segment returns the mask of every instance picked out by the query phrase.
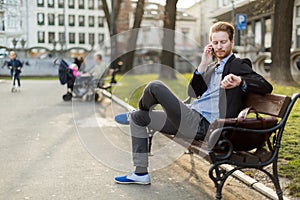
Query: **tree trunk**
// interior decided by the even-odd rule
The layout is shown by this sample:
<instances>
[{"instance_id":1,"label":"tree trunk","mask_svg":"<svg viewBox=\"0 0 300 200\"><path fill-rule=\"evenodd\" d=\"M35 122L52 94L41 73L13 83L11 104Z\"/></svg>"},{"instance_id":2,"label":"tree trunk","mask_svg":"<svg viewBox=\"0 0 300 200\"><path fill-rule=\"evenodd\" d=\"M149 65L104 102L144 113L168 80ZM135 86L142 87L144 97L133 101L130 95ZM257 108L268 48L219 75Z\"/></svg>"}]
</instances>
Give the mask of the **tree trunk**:
<instances>
[{"instance_id":1,"label":"tree trunk","mask_svg":"<svg viewBox=\"0 0 300 200\"><path fill-rule=\"evenodd\" d=\"M108 5L106 0L102 0L103 11L104 11L108 27L109 28L111 48L111 59L110 63L109 68L114 69L116 69L118 66L118 60L115 58L118 51L118 45L116 39L117 38L113 36L117 34L116 27L116 22L119 14L120 8L120 6L122 2L122 0L112 0L112 8L110 13L109 10ZM111 81L111 83L115 83L116 82L114 74L113 75Z\"/></svg>"},{"instance_id":2,"label":"tree trunk","mask_svg":"<svg viewBox=\"0 0 300 200\"><path fill-rule=\"evenodd\" d=\"M163 66L161 69L159 77L163 79L176 79L175 71L173 70L168 69L169 67L173 69L175 69L174 57L175 41L175 34L176 14L177 10L176 5L178 0L166 0L164 19L163 48L161 58L161 63Z\"/></svg>"},{"instance_id":3,"label":"tree trunk","mask_svg":"<svg viewBox=\"0 0 300 200\"><path fill-rule=\"evenodd\" d=\"M102 5L105 16L109 31L111 37L112 36L115 34L116 34L114 30L116 30L116 23L111 23L111 14L110 14L107 2L107 0L102 0ZM118 17L120 9L120 5L122 2L122 0L117 0L115 4L114 2L114 17L113 17L115 20L115 22ZM113 26L115 27L111 27L111 24L115 25Z\"/></svg>"},{"instance_id":4,"label":"tree trunk","mask_svg":"<svg viewBox=\"0 0 300 200\"><path fill-rule=\"evenodd\" d=\"M106 0L102 0L102 5L105 16L109 31L110 35L111 35L111 31L110 22L111 22L110 15L108 7L107 2Z\"/></svg>"},{"instance_id":5,"label":"tree trunk","mask_svg":"<svg viewBox=\"0 0 300 200\"><path fill-rule=\"evenodd\" d=\"M272 39L271 55L272 61L270 73L271 75L271 80L277 84L286 85L296 84L291 74L290 59L291 51L290 53L292 38L292 31L293 23L292 25L293 17L294 0L284 0L286 1L279 0L275 0L274 24Z\"/></svg>"},{"instance_id":6,"label":"tree trunk","mask_svg":"<svg viewBox=\"0 0 300 200\"><path fill-rule=\"evenodd\" d=\"M136 9L135 14L134 23L131 31L130 32L130 36L129 41L127 45L127 53L123 56L124 64L123 69L124 71L128 71L133 68L134 62L135 52L137 39L138 37L139 30L142 20L144 12L144 6L145 0L138 0Z\"/></svg>"}]
</instances>

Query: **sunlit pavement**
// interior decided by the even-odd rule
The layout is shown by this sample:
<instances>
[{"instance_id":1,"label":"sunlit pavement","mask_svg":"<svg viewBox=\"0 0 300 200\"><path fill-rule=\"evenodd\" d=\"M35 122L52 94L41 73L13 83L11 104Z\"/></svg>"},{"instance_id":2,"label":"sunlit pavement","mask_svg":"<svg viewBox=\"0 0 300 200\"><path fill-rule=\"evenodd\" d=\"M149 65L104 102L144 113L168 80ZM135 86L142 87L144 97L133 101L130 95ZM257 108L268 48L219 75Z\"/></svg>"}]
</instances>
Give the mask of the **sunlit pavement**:
<instances>
[{"instance_id":1,"label":"sunlit pavement","mask_svg":"<svg viewBox=\"0 0 300 200\"><path fill-rule=\"evenodd\" d=\"M114 176L125 174L121 167L128 168L132 166L126 166L122 163L114 162L110 163L105 160L114 154L112 146L117 149L121 146L126 155L130 155L130 138L127 132L128 127L121 127L112 120L114 115L125 111L125 109L105 98L101 103L85 102L79 99L69 102L63 102L62 96L66 91L66 87L61 85L56 81L22 81L22 87L20 92L10 93L11 81L0 81L0 91L1 97L0 106L1 110L0 131L1 138L0 149L0 199L95 199L123 199L127 200L148 199L183 199L187 200L198 199L214 199L214 186L207 173L209 165L195 156L183 155L171 164L151 173L152 182L151 186L127 185L116 185L113 180ZM264 199L263 196L232 178L230 178L224 189L224 199ZM131 159L126 162L131 163ZM104 143L105 138L108 142Z\"/></svg>"}]
</instances>

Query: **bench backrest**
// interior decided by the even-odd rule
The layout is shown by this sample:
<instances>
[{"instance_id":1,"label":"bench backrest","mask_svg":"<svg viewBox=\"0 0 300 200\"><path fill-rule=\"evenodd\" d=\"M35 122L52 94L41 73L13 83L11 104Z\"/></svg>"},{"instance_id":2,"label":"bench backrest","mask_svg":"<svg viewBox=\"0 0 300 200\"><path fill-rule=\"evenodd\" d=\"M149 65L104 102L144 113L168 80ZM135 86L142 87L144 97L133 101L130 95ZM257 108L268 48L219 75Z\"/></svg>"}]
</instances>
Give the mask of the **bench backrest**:
<instances>
[{"instance_id":1,"label":"bench backrest","mask_svg":"<svg viewBox=\"0 0 300 200\"><path fill-rule=\"evenodd\" d=\"M287 96L283 95L275 94L269 94L263 95L251 93L247 93L245 101L245 105L248 107L250 106L260 113L271 115L273 116L282 118L290 102L291 102L291 98Z\"/></svg>"}]
</instances>

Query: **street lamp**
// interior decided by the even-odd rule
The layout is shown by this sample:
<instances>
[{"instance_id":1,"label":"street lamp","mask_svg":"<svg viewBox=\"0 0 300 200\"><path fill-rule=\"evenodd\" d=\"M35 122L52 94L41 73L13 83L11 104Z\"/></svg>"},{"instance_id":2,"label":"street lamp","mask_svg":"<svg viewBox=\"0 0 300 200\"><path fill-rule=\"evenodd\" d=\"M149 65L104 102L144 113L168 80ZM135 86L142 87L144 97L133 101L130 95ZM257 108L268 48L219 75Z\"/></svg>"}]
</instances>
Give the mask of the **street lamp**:
<instances>
[{"instance_id":1,"label":"street lamp","mask_svg":"<svg viewBox=\"0 0 300 200\"><path fill-rule=\"evenodd\" d=\"M24 48L26 43L26 39L25 41L23 37L20 42L22 47L23 50Z\"/></svg>"},{"instance_id":2,"label":"street lamp","mask_svg":"<svg viewBox=\"0 0 300 200\"><path fill-rule=\"evenodd\" d=\"M52 42L53 46L52 55L55 56L56 54L56 46L58 42L54 40Z\"/></svg>"},{"instance_id":3,"label":"street lamp","mask_svg":"<svg viewBox=\"0 0 300 200\"><path fill-rule=\"evenodd\" d=\"M52 44L53 42L53 51L55 51L57 43L57 41L53 40Z\"/></svg>"},{"instance_id":4,"label":"street lamp","mask_svg":"<svg viewBox=\"0 0 300 200\"><path fill-rule=\"evenodd\" d=\"M16 48L17 42L18 42L16 38L13 38L12 43L15 50Z\"/></svg>"},{"instance_id":5,"label":"street lamp","mask_svg":"<svg viewBox=\"0 0 300 200\"><path fill-rule=\"evenodd\" d=\"M61 52L63 49L63 47L65 43L64 39L60 40L59 42L61 46Z\"/></svg>"},{"instance_id":6,"label":"street lamp","mask_svg":"<svg viewBox=\"0 0 300 200\"><path fill-rule=\"evenodd\" d=\"M24 50L25 58L27 58L27 52L25 48L26 41L23 37L20 41L22 48L23 52Z\"/></svg>"},{"instance_id":7,"label":"street lamp","mask_svg":"<svg viewBox=\"0 0 300 200\"><path fill-rule=\"evenodd\" d=\"M91 47L91 51L93 51L95 43L96 42L92 41L90 43Z\"/></svg>"}]
</instances>

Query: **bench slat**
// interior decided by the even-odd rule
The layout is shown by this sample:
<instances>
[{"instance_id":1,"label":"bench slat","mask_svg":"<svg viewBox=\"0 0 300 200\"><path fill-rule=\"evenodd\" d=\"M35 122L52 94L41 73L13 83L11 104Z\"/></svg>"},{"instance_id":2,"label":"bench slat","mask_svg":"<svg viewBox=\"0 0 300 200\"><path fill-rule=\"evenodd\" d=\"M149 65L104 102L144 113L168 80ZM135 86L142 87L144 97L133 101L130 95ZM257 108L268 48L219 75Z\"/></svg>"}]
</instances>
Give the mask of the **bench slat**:
<instances>
[{"instance_id":1,"label":"bench slat","mask_svg":"<svg viewBox=\"0 0 300 200\"><path fill-rule=\"evenodd\" d=\"M291 98L287 96L276 94L269 94L263 95L251 93L248 93L245 100L245 104L248 108L250 106L260 113L266 114L282 118L291 100Z\"/></svg>"}]
</instances>

